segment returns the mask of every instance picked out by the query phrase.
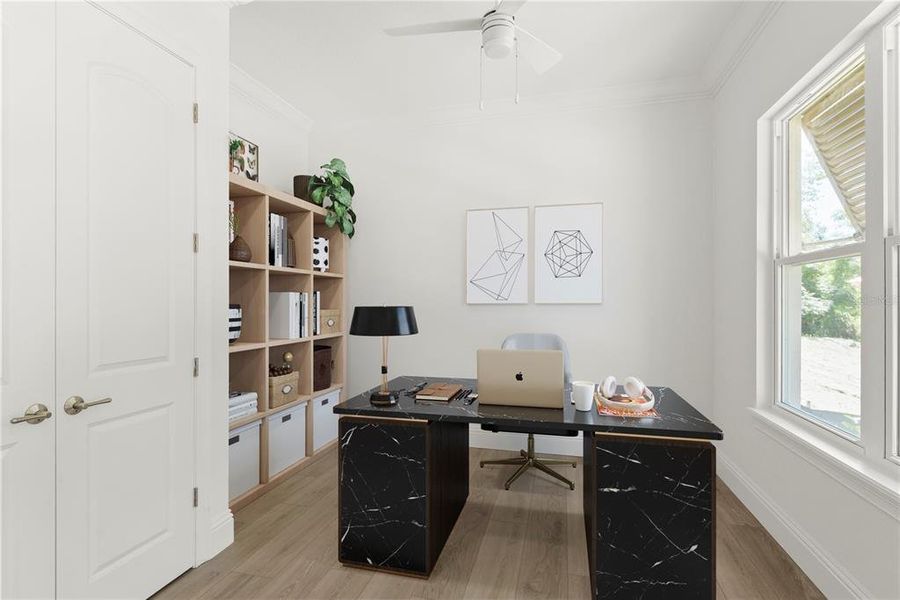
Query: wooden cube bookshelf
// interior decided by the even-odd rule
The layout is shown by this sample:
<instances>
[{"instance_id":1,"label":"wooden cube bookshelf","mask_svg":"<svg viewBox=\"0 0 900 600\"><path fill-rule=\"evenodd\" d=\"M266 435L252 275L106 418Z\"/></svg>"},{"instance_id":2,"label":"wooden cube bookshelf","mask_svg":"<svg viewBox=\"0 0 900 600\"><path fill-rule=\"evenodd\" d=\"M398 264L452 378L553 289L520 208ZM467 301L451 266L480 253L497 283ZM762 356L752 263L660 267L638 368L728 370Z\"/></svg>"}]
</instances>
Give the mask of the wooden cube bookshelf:
<instances>
[{"instance_id":1,"label":"wooden cube bookshelf","mask_svg":"<svg viewBox=\"0 0 900 600\"><path fill-rule=\"evenodd\" d=\"M312 399L340 388L342 401L346 398L345 383L346 365L346 334L345 279L347 240L338 229L325 227L324 221L325 209L237 175L229 175L229 196L238 219L238 233L251 246L251 262L229 261L229 303L242 305L242 335L229 346L229 391L255 391L258 395L258 413L229 422L229 430L260 420L260 484L230 502L235 511L261 495L314 458L312 439L314 420ZM298 339L270 339L268 328L268 292L309 292L311 309L313 290L321 291L322 309L337 309L341 311L341 331ZM307 401L307 456L278 474L268 474L268 425L266 417ZM293 354L293 366L299 373L299 397L289 404L269 409L268 390L268 364L282 364L285 351ZM287 230L296 243L296 267L275 267L268 264L268 217L271 212L287 217ZM329 389L313 392L313 341L318 345L331 345L334 364L332 383ZM329 239L329 270L321 273L312 269L312 240L315 235Z\"/></svg>"}]
</instances>

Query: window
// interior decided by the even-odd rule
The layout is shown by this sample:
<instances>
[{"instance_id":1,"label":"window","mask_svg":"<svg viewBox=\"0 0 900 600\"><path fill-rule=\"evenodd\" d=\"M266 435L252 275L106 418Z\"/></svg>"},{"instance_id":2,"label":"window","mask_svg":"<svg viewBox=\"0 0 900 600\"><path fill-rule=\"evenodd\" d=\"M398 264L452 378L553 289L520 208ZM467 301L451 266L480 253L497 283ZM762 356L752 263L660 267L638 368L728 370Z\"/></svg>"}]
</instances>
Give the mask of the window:
<instances>
[{"instance_id":1,"label":"window","mask_svg":"<svg viewBox=\"0 0 900 600\"><path fill-rule=\"evenodd\" d=\"M803 98L778 122L784 190L780 197L778 252L775 267L779 299L780 378L779 405L846 437L857 441L861 435L862 406L861 397L863 251L866 238L866 173L865 56L861 49Z\"/></svg>"}]
</instances>

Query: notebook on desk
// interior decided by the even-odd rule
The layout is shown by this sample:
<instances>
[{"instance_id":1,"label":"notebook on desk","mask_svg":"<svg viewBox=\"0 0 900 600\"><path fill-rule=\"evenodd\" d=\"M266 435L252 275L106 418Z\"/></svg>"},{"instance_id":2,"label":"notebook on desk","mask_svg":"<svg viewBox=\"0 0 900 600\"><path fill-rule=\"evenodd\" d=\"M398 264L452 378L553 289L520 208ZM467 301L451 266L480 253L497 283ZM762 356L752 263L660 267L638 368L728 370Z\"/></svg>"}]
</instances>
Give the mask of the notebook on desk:
<instances>
[{"instance_id":1,"label":"notebook on desk","mask_svg":"<svg viewBox=\"0 0 900 600\"><path fill-rule=\"evenodd\" d=\"M512 350L478 349L477 354L477 363L479 404L483 406L488 404L562 409L564 405L564 361L562 352L555 350Z\"/></svg>"},{"instance_id":2,"label":"notebook on desk","mask_svg":"<svg viewBox=\"0 0 900 600\"><path fill-rule=\"evenodd\" d=\"M444 402L448 402L462 390L462 386L458 384L444 383L439 383L430 385L419 392L414 396L416 400Z\"/></svg>"}]
</instances>

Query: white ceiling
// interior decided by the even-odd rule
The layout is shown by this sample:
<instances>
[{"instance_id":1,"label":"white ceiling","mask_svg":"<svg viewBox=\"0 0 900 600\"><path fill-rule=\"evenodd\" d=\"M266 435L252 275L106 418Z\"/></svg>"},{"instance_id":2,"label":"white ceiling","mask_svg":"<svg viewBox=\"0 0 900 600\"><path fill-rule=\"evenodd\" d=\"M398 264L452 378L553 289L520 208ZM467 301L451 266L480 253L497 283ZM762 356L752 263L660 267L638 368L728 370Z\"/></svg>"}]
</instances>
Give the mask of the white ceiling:
<instances>
[{"instance_id":1,"label":"white ceiling","mask_svg":"<svg viewBox=\"0 0 900 600\"><path fill-rule=\"evenodd\" d=\"M383 33L384 28L449 19L476 18L493 7L492 1L450 2L415 1L403 2L272 2L260 0L232 9L231 30L231 62L273 90L316 121L341 119L352 120L459 105L477 106L480 40L477 31L395 39ZM518 23L559 50L564 59L544 76L537 76L523 61L520 65L520 91L524 101L549 94L564 95L613 86L627 86L670 80L700 81L705 67L716 60L716 53L735 44L722 38L738 18L743 2L571 2L531 0L517 14ZM485 97L510 99L514 92L514 62L485 60Z\"/></svg>"}]
</instances>

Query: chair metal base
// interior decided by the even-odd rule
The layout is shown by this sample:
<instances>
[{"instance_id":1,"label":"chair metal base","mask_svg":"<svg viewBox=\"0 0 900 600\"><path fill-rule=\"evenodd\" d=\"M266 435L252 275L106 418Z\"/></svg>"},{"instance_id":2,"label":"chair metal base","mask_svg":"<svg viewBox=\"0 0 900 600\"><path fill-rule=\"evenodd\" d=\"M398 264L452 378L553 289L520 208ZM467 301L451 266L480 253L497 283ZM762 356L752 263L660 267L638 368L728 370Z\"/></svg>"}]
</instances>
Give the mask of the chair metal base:
<instances>
[{"instance_id":1,"label":"chair metal base","mask_svg":"<svg viewBox=\"0 0 900 600\"><path fill-rule=\"evenodd\" d=\"M574 469L578 463L572 460L550 459L536 458L534 451L534 434L528 434L528 451L520 450L520 457L504 459L479 461L481 469L486 465L519 465L519 467L509 479L505 482L505 489L509 490L512 483L522 475L527 470L533 467L567 484L571 490L575 489L574 482L564 477L555 471L549 468L549 465L556 465L571 464Z\"/></svg>"}]
</instances>

